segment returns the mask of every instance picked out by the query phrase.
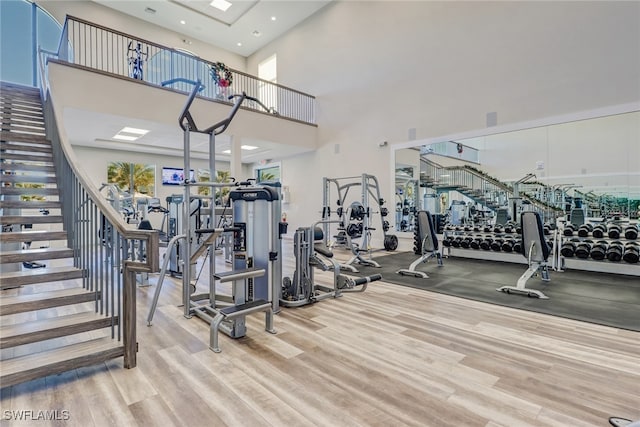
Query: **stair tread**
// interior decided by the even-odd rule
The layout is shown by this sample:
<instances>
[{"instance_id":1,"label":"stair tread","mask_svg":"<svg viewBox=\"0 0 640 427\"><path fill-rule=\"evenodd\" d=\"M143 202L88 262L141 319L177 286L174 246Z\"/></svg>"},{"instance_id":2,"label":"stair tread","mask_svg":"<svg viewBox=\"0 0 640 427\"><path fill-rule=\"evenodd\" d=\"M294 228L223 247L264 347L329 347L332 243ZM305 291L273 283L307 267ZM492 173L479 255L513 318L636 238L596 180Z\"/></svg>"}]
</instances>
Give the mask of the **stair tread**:
<instances>
[{"instance_id":1,"label":"stair tread","mask_svg":"<svg viewBox=\"0 0 640 427\"><path fill-rule=\"evenodd\" d=\"M96 292L87 290L81 287L74 287L65 289L10 296L3 296L0 300L0 315L6 315L48 308L96 300Z\"/></svg>"},{"instance_id":2,"label":"stair tread","mask_svg":"<svg viewBox=\"0 0 640 427\"><path fill-rule=\"evenodd\" d=\"M0 224L43 224L58 223L62 223L63 217L60 215L44 215L28 216L24 215L20 216L16 215L6 215L1 217L0 218Z\"/></svg>"},{"instance_id":3,"label":"stair tread","mask_svg":"<svg viewBox=\"0 0 640 427\"><path fill-rule=\"evenodd\" d=\"M11 251L3 251L0 255L0 263L26 262L29 261L38 261L54 259L68 258L73 257L73 249L69 248L38 248L34 249L26 249Z\"/></svg>"},{"instance_id":4,"label":"stair tread","mask_svg":"<svg viewBox=\"0 0 640 427\"><path fill-rule=\"evenodd\" d=\"M5 289L14 288L20 286L66 280L77 279L82 278L85 274L84 270L73 267L64 266L66 267L56 267L42 268L0 273L0 288Z\"/></svg>"},{"instance_id":5,"label":"stair tread","mask_svg":"<svg viewBox=\"0 0 640 427\"><path fill-rule=\"evenodd\" d=\"M3 153L2 157L5 160L18 160L23 161L38 162L46 164L51 165L53 164L52 157L50 156L24 154L8 153Z\"/></svg>"},{"instance_id":6,"label":"stair tread","mask_svg":"<svg viewBox=\"0 0 640 427\"><path fill-rule=\"evenodd\" d=\"M16 142L4 142L0 141L0 149L5 150L13 151L47 153L52 153L52 147L49 145L40 144L38 145L29 145L25 142L18 143Z\"/></svg>"},{"instance_id":7,"label":"stair tread","mask_svg":"<svg viewBox=\"0 0 640 427\"><path fill-rule=\"evenodd\" d=\"M12 232L6 232L0 233L0 242L28 242L48 240L67 240L67 233L64 231L58 231L26 230L28 231Z\"/></svg>"},{"instance_id":8,"label":"stair tread","mask_svg":"<svg viewBox=\"0 0 640 427\"><path fill-rule=\"evenodd\" d=\"M30 354L2 361L2 378L3 387L45 375L62 372L86 365L85 359L89 359L93 356L99 356L102 352L105 356L104 360L121 356L125 353L121 343L109 337L105 337L57 348L42 352ZM25 377L15 381L13 376L18 376L22 373ZM41 373L39 372L45 370L49 365L53 369L49 372ZM31 377L27 374L33 372ZM37 372L41 375L34 376Z\"/></svg>"},{"instance_id":9,"label":"stair tread","mask_svg":"<svg viewBox=\"0 0 640 427\"><path fill-rule=\"evenodd\" d=\"M24 142L41 143L45 143L50 144L50 141L43 135L34 135L22 133L12 132L6 131L2 131L0 134L0 141L15 142Z\"/></svg>"},{"instance_id":10,"label":"stair tread","mask_svg":"<svg viewBox=\"0 0 640 427\"><path fill-rule=\"evenodd\" d=\"M0 201L0 208L33 209L41 209L39 208L54 209L62 207L60 201L42 201L34 200L30 201L8 200Z\"/></svg>"},{"instance_id":11,"label":"stair tread","mask_svg":"<svg viewBox=\"0 0 640 427\"><path fill-rule=\"evenodd\" d=\"M10 342L18 337L37 334L58 329L69 329L71 333L61 334L60 332L49 338L53 338L94 329L99 329L110 326L112 319L93 311L77 313L32 321L7 324L0 326L0 348L6 348ZM84 327L79 325L84 324ZM27 343L23 342L20 345Z\"/></svg>"},{"instance_id":12,"label":"stair tread","mask_svg":"<svg viewBox=\"0 0 640 427\"><path fill-rule=\"evenodd\" d=\"M25 171L34 172L55 173L55 168L51 165L42 165L30 163L23 163L5 162L0 165L0 170L4 172L21 172Z\"/></svg>"},{"instance_id":13,"label":"stair tread","mask_svg":"<svg viewBox=\"0 0 640 427\"><path fill-rule=\"evenodd\" d=\"M75 267L69 266L65 266L63 267L56 267L37 269L28 270L11 272L6 272L0 273L0 277L3 281L17 278L33 276L43 276L52 275L57 273L70 272L82 272L82 270Z\"/></svg>"},{"instance_id":14,"label":"stair tread","mask_svg":"<svg viewBox=\"0 0 640 427\"><path fill-rule=\"evenodd\" d=\"M56 177L52 175L36 174L22 174L18 175L0 175L0 182L9 183L21 183L19 184L29 183L34 184L32 183L44 184L48 183L52 184L57 182Z\"/></svg>"}]
</instances>

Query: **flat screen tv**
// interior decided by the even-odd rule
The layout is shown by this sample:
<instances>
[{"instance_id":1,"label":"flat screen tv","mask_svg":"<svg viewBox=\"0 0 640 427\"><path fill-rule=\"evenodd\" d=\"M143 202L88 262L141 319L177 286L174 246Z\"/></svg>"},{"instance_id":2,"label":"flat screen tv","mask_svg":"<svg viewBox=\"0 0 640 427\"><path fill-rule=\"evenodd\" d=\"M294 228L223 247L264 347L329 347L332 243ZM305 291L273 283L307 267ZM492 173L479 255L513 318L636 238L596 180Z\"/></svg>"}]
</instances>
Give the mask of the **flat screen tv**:
<instances>
[{"instance_id":1,"label":"flat screen tv","mask_svg":"<svg viewBox=\"0 0 640 427\"><path fill-rule=\"evenodd\" d=\"M184 181L184 173L182 168L162 167L162 185L181 185ZM194 181L195 173L193 168L190 172L190 181Z\"/></svg>"}]
</instances>

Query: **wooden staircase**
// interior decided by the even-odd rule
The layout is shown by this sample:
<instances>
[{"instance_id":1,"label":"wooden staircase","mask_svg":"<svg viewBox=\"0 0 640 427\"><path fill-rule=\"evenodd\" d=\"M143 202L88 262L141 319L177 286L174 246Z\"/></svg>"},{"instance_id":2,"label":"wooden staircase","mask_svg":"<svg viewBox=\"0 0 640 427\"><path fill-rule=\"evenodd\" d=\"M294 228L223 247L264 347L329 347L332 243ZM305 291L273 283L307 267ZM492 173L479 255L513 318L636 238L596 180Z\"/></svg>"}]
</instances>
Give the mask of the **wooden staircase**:
<instances>
[{"instance_id":1,"label":"wooden staircase","mask_svg":"<svg viewBox=\"0 0 640 427\"><path fill-rule=\"evenodd\" d=\"M100 291L84 289L82 279L86 273L73 265L74 252L67 244L68 233L63 226L63 214L57 186L51 143L46 139L42 103L38 89L1 82L0 87L0 102L2 125L0 136L0 224L2 228L0 235L0 385L4 387L122 356L124 352L122 343L111 338L111 327L118 322L118 318L104 316L96 312Z\"/></svg>"}]
</instances>

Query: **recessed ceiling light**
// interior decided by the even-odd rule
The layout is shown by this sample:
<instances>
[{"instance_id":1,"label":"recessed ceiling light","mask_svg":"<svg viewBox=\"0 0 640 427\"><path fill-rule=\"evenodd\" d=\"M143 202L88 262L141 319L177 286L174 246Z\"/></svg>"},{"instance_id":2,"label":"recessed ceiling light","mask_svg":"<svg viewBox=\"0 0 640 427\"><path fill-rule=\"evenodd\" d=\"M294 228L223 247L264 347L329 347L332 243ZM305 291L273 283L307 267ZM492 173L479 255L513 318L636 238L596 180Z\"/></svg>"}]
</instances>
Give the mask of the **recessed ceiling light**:
<instances>
[{"instance_id":1,"label":"recessed ceiling light","mask_svg":"<svg viewBox=\"0 0 640 427\"><path fill-rule=\"evenodd\" d=\"M239 42L238 41L237 46L241 47L239 46L242 46L242 44L243 43Z\"/></svg>"},{"instance_id":2,"label":"recessed ceiling light","mask_svg":"<svg viewBox=\"0 0 640 427\"><path fill-rule=\"evenodd\" d=\"M271 20L274 21L276 21L276 16L271 16Z\"/></svg>"},{"instance_id":3,"label":"recessed ceiling light","mask_svg":"<svg viewBox=\"0 0 640 427\"><path fill-rule=\"evenodd\" d=\"M258 30L254 30L252 33L253 36L256 37L260 37L261 35L261 34Z\"/></svg>"},{"instance_id":4,"label":"recessed ceiling light","mask_svg":"<svg viewBox=\"0 0 640 427\"><path fill-rule=\"evenodd\" d=\"M136 134L141 136L146 134L150 131L148 130L142 129L129 127L125 127L118 133L127 133Z\"/></svg>"},{"instance_id":5,"label":"recessed ceiling light","mask_svg":"<svg viewBox=\"0 0 640 427\"><path fill-rule=\"evenodd\" d=\"M241 148L243 150L250 151L258 149L260 147L248 145L242 145ZM222 154L231 154L231 150L229 149L222 151Z\"/></svg>"},{"instance_id":6,"label":"recessed ceiling light","mask_svg":"<svg viewBox=\"0 0 640 427\"><path fill-rule=\"evenodd\" d=\"M129 127L124 127L115 135L111 138L113 139L125 141L135 141L149 132L149 130L135 128Z\"/></svg>"},{"instance_id":7,"label":"recessed ceiling light","mask_svg":"<svg viewBox=\"0 0 640 427\"><path fill-rule=\"evenodd\" d=\"M232 5L231 3L225 0L212 0L210 4L211 6L216 8L224 12Z\"/></svg>"},{"instance_id":8,"label":"recessed ceiling light","mask_svg":"<svg viewBox=\"0 0 640 427\"><path fill-rule=\"evenodd\" d=\"M186 21L184 20L180 20L180 24L185 25L186 23Z\"/></svg>"}]
</instances>

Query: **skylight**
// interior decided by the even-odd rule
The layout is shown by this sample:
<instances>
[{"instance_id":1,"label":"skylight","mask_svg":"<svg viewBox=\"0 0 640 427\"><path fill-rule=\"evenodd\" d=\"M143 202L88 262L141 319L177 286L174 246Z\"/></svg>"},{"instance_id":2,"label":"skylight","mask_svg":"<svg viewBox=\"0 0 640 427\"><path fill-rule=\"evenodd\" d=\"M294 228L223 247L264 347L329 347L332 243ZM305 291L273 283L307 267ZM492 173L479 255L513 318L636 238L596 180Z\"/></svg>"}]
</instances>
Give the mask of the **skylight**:
<instances>
[{"instance_id":1,"label":"skylight","mask_svg":"<svg viewBox=\"0 0 640 427\"><path fill-rule=\"evenodd\" d=\"M223 0L212 0L210 4L211 6L216 8L224 12L226 12L228 8L232 5L229 1Z\"/></svg>"}]
</instances>

